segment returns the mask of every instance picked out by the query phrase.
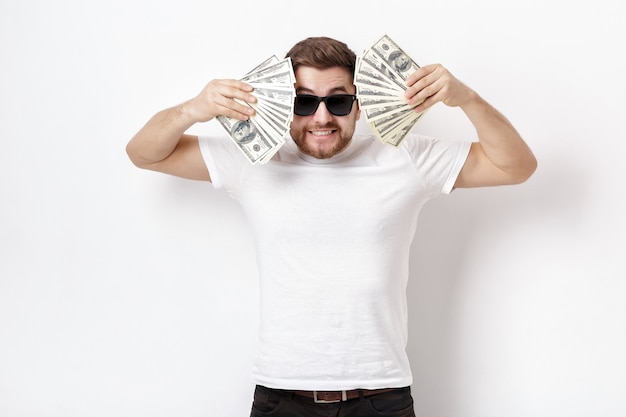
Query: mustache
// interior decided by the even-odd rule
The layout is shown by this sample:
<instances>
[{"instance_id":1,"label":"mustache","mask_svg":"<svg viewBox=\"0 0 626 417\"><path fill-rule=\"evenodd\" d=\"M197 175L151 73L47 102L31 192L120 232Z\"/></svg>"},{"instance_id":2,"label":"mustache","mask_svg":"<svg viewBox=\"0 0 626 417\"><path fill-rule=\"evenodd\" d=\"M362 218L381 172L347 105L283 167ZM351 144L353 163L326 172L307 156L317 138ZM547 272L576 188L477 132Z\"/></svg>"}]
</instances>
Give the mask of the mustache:
<instances>
[{"instance_id":1,"label":"mustache","mask_svg":"<svg viewBox=\"0 0 626 417\"><path fill-rule=\"evenodd\" d=\"M324 124L316 124L312 126L307 128L307 130L339 130L339 127L333 123L328 123Z\"/></svg>"}]
</instances>

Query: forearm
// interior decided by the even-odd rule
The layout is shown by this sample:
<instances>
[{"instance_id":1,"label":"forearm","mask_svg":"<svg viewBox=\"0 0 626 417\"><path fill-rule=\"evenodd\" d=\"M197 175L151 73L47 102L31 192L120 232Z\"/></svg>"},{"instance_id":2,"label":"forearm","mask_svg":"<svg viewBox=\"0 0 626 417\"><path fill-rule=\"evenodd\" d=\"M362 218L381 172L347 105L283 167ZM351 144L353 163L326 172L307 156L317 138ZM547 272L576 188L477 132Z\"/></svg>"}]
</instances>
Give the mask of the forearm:
<instances>
[{"instance_id":1,"label":"forearm","mask_svg":"<svg viewBox=\"0 0 626 417\"><path fill-rule=\"evenodd\" d=\"M486 158L490 160L493 165L508 175L512 182L523 182L534 172L537 163L533 153L511 123L507 120L505 116L474 92L470 91L468 100L460 106L475 128L478 136L480 146Z\"/></svg>"},{"instance_id":2,"label":"forearm","mask_svg":"<svg viewBox=\"0 0 626 417\"><path fill-rule=\"evenodd\" d=\"M192 117L187 108L187 102L179 105L163 110L155 114L135 135L129 142L126 148L129 157L135 165L144 167L151 164L164 160L174 151L185 131L198 121Z\"/></svg>"}]
</instances>

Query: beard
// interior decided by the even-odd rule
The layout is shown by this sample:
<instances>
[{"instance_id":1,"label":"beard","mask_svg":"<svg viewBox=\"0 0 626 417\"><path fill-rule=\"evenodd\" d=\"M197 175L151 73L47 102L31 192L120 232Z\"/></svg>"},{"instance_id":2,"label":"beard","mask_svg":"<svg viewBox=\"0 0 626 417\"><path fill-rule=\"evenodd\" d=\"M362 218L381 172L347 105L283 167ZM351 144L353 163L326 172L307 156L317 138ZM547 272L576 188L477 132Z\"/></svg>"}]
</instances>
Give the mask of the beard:
<instances>
[{"instance_id":1,"label":"beard","mask_svg":"<svg viewBox=\"0 0 626 417\"><path fill-rule=\"evenodd\" d=\"M355 128L345 131L339 127L330 123L322 126L316 126L310 129L303 127L299 130L291 129L291 135L298 148L305 154L318 159L327 159L341 152L349 145L355 130ZM317 143L306 140L309 130L333 130L337 136L333 141Z\"/></svg>"}]
</instances>

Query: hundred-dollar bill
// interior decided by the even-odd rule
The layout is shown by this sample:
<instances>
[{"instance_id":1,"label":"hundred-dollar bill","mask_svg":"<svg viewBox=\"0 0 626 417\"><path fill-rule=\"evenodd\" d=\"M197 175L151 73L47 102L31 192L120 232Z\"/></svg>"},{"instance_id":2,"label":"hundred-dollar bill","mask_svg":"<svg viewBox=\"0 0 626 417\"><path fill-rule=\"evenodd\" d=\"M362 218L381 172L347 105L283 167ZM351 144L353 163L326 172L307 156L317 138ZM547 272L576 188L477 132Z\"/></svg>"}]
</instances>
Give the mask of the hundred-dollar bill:
<instances>
[{"instance_id":1,"label":"hundred-dollar bill","mask_svg":"<svg viewBox=\"0 0 626 417\"><path fill-rule=\"evenodd\" d=\"M247 120L243 121L223 116L216 117L220 123L230 135L237 146L253 164L258 162L267 153L273 149L275 145L271 140L258 130L251 120Z\"/></svg>"},{"instance_id":2,"label":"hundred-dollar bill","mask_svg":"<svg viewBox=\"0 0 626 417\"><path fill-rule=\"evenodd\" d=\"M287 72L283 72L281 73L277 73L271 74L266 77L262 78L248 79L244 79L240 80L249 84L254 87L258 84L264 84L262 85L271 84L283 84L287 85L291 78L291 75Z\"/></svg>"},{"instance_id":3,"label":"hundred-dollar bill","mask_svg":"<svg viewBox=\"0 0 626 417\"><path fill-rule=\"evenodd\" d=\"M385 143L392 145L397 147L404 139L410 132L414 126L420 119L424 114L423 112L419 114L416 117L408 120L403 124L397 127L394 131L394 135L388 134Z\"/></svg>"},{"instance_id":4,"label":"hundred-dollar bill","mask_svg":"<svg viewBox=\"0 0 626 417\"><path fill-rule=\"evenodd\" d=\"M356 73L354 83L357 88L367 88L384 90L389 91L389 90L393 91L404 92L405 90L400 88L397 84L393 83L387 83L383 82L378 79L361 74Z\"/></svg>"},{"instance_id":5,"label":"hundred-dollar bill","mask_svg":"<svg viewBox=\"0 0 626 417\"><path fill-rule=\"evenodd\" d=\"M256 72L249 73L240 80L251 84L256 83L278 83L286 85L293 84L294 80L293 70L290 58L287 58L280 61L279 62L263 68Z\"/></svg>"},{"instance_id":6,"label":"hundred-dollar bill","mask_svg":"<svg viewBox=\"0 0 626 417\"><path fill-rule=\"evenodd\" d=\"M376 87L369 85L365 86L361 85L357 85L358 95L365 96L394 96L400 98L404 97L403 91L401 90L385 89L387 88Z\"/></svg>"},{"instance_id":7,"label":"hundred-dollar bill","mask_svg":"<svg viewBox=\"0 0 626 417\"><path fill-rule=\"evenodd\" d=\"M380 106L369 108L361 110L364 112L366 120L369 122L373 122L386 117L393 115L397 117L403 117L413 112L413 108L404 103L399 104L384 106Z\"/></svg>"},{"instance_id":8,"label":"hundred-dollar bill","mask_svg":"<svg viewBox=\"0 0 626 417\"><path fill-rule=\"evenodd\" d=\"M288 126L292 118L293 113L292 106L289 106L281 102L276 102L257 96L257 101L254 103L243 102L237 99L237 101L254 109L256 114L253 117L259 116L265 118L269 117L274 120L280 121L282 125Z\"/></svg>"},{"instance_id":9,"label":"hundred-dollar bill","mask_svg":"<svg viewBox=\"0 0 626 417\"><path fill-rule=\"evenodd\" d=\"M251 117L251 121L268 133L271 141L277 144L281 142L285 133L287 129L282 120L277 120L270 114L264 111L262 107L257 107L257 113Z\"/></svg>"},{"instance_id":10,"label":"hundred-dollar bill","mask_svg":"<svg viewBox=\"0 0 626 417\"><path fill-rule=\"evenodd\" d=\"M260 163L266 163L278 150L284 143L284 137L288 130L293 116L293 105L295 94L293 69L289 58L281 60L275 56L271 56L245 75L241 80L251 85L255 89L251 92L258 99L254 104L235 99L238 103L249 106L255 110L255 114L245 121L222 116L217 118L237 146L253 164Z\"/></svg>"},{"instance_id":11,"label":"hundred-dollar bill","mask_svg":"<svg viewBox=\"0 0 626 417\"><path fill-rule=\"evenodd\" d=\"M258 114L262 117L274 121L278 125L283 127L283 128L287 127L291 120L291 116L287 113L275 107L271 103L267 102L260 101L250 105L255 111Z\"/></svg>"},{"instance_id":12,"label":"hundred-dollar bill","mask_svg":"<svg viewBox=\"0 0 626 417\"><path fill-rule=\"evenodd\" d=\"M280 135L279 133L273 132L273 128L268 125L264 122L262 118L256 117L252 117L250 121L261 134L271 138L276 138L274 146L260 158L258 162L261 164L264 164L271 159L273 155L277 152L284 143L284 139Z\"/></svg>"},{"instance_id":13,"label":"hundred-dollar bill","mask_svg":"<svg viewBox=\"0 0 626 417\"><path fill-rule=\"evenodd\" d=\"M258 87L253 84L254 90L252 93L255 96L260 100L265 100L286 106L292 106L294 99L295 95L295 91L293 88L289 89L283 89L276 87L271 88L267 87Z\"/></svg>"},{"instance_id":14,"label":"hundred-dollar bill","mask_svg":"<svg viewBox=\"0 0 626 417\"><path fill-rule=\"evenodd\" d=\"M373 108L382 106L386 106L398 104L407 104L406 100L404 99L393 96L366 96L358 95L359 104L361 109Z\"/></svg>"},{"instance_id":15,"label":"hundred-dollar bill","mask_svg":"<svg viewBox=\"0 0 626 417\"><path fill-rule=\"evenodd\" d=\"M420 68L418 64L413 61L407 53L403 50L392 40L386 35L385 35L371 47L371 50L378 54L388 65L390 67L405 80L408 76L416 71Z\"/></svg>"},{"instance_id":16,"label":"hundred-dollar bill","mask_svg":"<svg viewBox=\"0 0 626 417\"><path fill-rule=\"evenodd\" d=\"M374 121L370 122L370 126L374 127L380 135L385 136L389 134L392 130L408 120L414 119L416 117L412 114L405 114L401 116L395 115L387 115L387 116Z\"/></svg>"},{"instance_id":17,"label":"hundred-dollar bill","mask_svg":"<svg viewBox=\"0 0 626 417\"><path fill-rule=\"evenodd\" d=\"M380 74L380 76L392 83L403 90L408 89L404 81L395 71L392 67L387 64L383 58L370 48L369 50L365 51L363 56L361 58L362 61L368 65L368 67L374 70Z\"/></svg>"},{"instance_id":18,"label":"hundred-dollar bill","mask_svg":"<svg viewBox=\"0 0 626 417\"><path fill-rule=\"evenodd\" d=\"M407 117L399 119L394 119L391 123L387 123L385 127L380 127L372 126L376 122L369 122L378 137L383 143L391 143L395 140L398 133L402 131L402 127L406 125L416 119L411 117Z\"/></svg>"},{"instance_id":19,"label":"hundred-dollar bill","mask_svg":"<svg viewBox=\"0 0 626 417\"><path fill-rule=\"evenodd\" d=\"M418 113L413 109L420 103L409 105L404 93L408 87L405 81L408 76L420 68L418 64L388 36L384 35L357 58L354 79L360 108L364 113L371 129L382 142L398 146L422 116L424 112Z\"/></svg>"},{"instance_id":20,"label":"hundred-dollar bill","mask_svg":"<svg viewBox=\"0 0 626 417\"><path fill-rule=\"evenodd\" d=\"M277 102L261 98L259 98L254 105L258 105L257 106L272 112L284 119L291 119L293 116L292 110L292 106Z\"/></svg>"},{"instance_id":21,"label":"hundred-dollar bill","mask_svg":"<svg viewBox=\"0 0 626 417\"><path fill-rule=\"evenodd\" d=\"M394 90L404 91L404 89L394 82L390 81L388 77L358 57L356 65L356 69L354 77L354 84L357 86L370 86L374 88L377 87Z\"/></svg>"},{"instance_id":22,"label":"hundred-dollar bill","mask_svg":"<svg viewBox=\"0 0 626 417\"><path fill-rule=\"evenodd\" d=\"M280 61L278 57L276 55L272 55L253 69L246 74L246 76L259 71L263 69L279 62Z\"/></svg>"}]
</instances>

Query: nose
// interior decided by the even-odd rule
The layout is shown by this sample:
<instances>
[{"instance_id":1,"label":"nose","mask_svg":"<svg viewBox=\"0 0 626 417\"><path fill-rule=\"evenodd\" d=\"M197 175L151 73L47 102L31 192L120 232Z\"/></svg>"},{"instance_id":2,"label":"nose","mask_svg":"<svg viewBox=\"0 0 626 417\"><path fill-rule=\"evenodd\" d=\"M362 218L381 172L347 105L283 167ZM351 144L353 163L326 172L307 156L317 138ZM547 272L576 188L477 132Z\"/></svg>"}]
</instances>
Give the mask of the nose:
<instances>
[{"instance_id":1,"label":"nose","mask_svg":"<svg viewBox=\"0 0 626 417\"><path fill-rule=\"evenodd\" d=\"M332 119L332 115L328 110L325 103L321 102L318 107L316 111L313 115L313 120L319 124L323 124L327 123Z\"/></svg>"}]
</instances>

